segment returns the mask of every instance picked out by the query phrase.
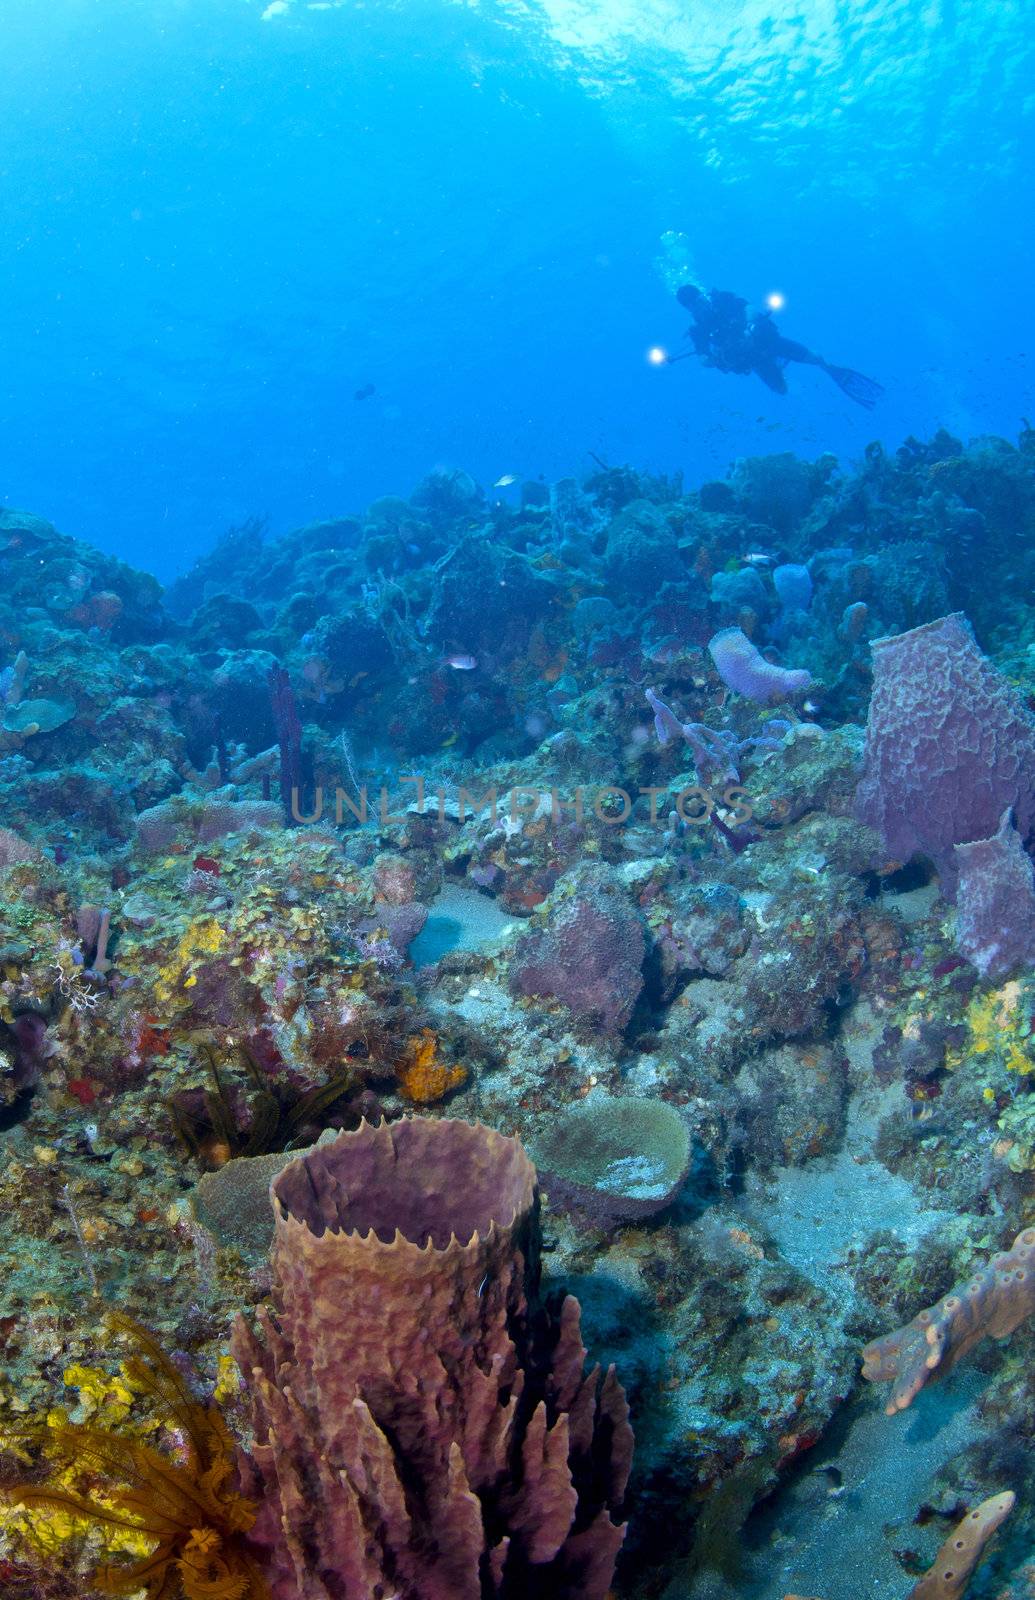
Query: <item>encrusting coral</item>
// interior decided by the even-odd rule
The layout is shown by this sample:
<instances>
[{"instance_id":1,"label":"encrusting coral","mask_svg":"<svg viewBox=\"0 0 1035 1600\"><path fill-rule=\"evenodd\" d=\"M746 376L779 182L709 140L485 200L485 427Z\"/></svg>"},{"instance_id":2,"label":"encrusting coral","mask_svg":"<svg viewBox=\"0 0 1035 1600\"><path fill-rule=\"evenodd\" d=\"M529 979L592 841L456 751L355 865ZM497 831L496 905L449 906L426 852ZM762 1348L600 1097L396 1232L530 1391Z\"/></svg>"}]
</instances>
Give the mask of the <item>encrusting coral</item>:
<instances>
[{"instance_id":1,"label":"encrusting coral","mask_svg":"<svg viewBox=\"0 0 1035 1600\"><path fill-rule=\"evenodd\" d=\"M555 1321L538 1302L538 1201L535 1170L518 1141L464 1121L408 1118L393 1124L364 1125L292 1162L274 1181L273 1314L261 1310L257 1335L239 1318L233 1343L250 1401L254 1443L241 1465L244 1491L261 1502L252 1545L265 1551L274 1600L368 1600L379 1593L405 1600L513 1600L533 1594L545 1600L604 1600L625 1529L611 1517L623 1499L633 1453L627 1406L613 1371L585 1373L577 1300L568 1297Z\"/></svg>"},{"instance_id":2,"label":"encrusting coral","mask_svg":"<svg viewBox=\"0 0 1035 1600\"><path fill-rule=\"evenodd\" d=\"M895 1380L886 1409L890 1416L908 1407L917 1394L936 1373L945 1373L987 1336L1004 1339L1035 1311L1035 1228L1020 1232L1009 1251L998 1254L932 1307L921 1311L908 1325L868 1344L863 1351L863 1376L871 1381Z\"/></svg>"}]
</instances>

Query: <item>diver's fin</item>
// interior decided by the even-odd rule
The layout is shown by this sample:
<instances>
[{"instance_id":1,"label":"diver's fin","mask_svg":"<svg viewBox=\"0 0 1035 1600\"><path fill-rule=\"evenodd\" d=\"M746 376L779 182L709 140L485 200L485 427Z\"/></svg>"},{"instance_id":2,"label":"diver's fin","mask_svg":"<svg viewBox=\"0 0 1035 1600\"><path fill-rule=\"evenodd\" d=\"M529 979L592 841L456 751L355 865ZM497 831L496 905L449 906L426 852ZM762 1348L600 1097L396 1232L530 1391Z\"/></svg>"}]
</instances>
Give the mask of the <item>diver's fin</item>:
<instances>
[{"instance_id":1,"label":"diver's fin","mask_svg":"<svg viewBox=\"0 0 1035 1600\"><path fill-rule=\"evenodd\" d=\"M880 384L851 369L825 363L825 369L839 388L851 398L868 409L872 409L885 391Z\"/></svg>"}]
</instances>

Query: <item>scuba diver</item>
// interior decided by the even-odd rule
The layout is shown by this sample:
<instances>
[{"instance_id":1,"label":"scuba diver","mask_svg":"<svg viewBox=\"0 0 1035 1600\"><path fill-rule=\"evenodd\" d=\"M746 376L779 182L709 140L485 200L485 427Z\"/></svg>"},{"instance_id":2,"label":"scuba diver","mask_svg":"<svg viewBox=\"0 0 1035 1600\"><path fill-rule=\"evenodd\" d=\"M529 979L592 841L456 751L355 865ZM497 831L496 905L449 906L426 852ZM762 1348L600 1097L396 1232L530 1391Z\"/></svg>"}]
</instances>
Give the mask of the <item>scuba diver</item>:
<instances>
[{"instance_id":1,"label":"scuba diver","mask_svg":"<svg viewBox=\"0 0 1035 1600\"><path fill-rule=\"evenodd\" d=\"M687 334L694 350L666 358L670 364L696 354L703 364L724 372L747 374L753 372L775 393L788 393L784 370L787 364L795 362L819 367L828 374L841 390L859 404L871 410L884 391L881 385L852 370L831 364L796 341L786 338L779 332L769 311L749 312L748 301L728 291L715 289L707 293L694 284L685 284L677 292L678 302L692 313L694 320Z\"/></svg>"}]
</instances>

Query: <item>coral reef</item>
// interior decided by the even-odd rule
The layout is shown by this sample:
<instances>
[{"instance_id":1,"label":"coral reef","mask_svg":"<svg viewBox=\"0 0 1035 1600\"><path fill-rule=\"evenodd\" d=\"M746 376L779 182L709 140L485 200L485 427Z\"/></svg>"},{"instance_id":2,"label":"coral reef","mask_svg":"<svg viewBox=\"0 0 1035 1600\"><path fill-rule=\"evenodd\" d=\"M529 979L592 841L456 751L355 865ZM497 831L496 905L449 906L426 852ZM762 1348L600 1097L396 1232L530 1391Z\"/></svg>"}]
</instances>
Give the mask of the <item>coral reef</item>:
<instances>
[{"instance_id":1,"label":"coral reef","mask_svg":"<svg viewBox=\"0 0 1035 1600\"><path fill-rule=\"evenodd\" d=\"M448 1256L465 1335L522 1373L522 1396L483 1385L516 1419L500 1479L433 1504L409 1456L391 1462L415 1534L457 1510L485 1585L578 1588L556 1565L604 1512L597 1578L620 1600L773 1600L785 1541L754 1537L806 1487L799 1539L822 1547L849 1503L894 1600L930 1566L947 1529L1008 1484L1018 1504L977 1585L1018 1600L1030 1576L1035 1398L1026 1330L961 1362L980 1334L1014 1327L1019 1293L985 1266L1008 1216L1025 1235L1035 1224L1035 980L1030 921L1035 681L1035 431L1017 439L870 445L858 467L769 455L696 488L620 466L488 494L464 471L444 467L402 496L279 534L251 518L168 589L24 512L0 511L0 1304L0 1428L52 1412L65 1377L70 1426L117 1428L183 1465L182 1447L105 1379L101 1305L114 1302L216 1393L260 1515L251 1551L266 1581L296 1584L265 1440L248 1427L257 1392L284 1423L285 1495L312 1437L278 1387L285 1360L299 1363L298 1407L324 1392L267 1307L287 1300L288 1256L273 1233L372 1265L393 1242L273 1216L267 1192L343 1138L403 1139L456 1118L522 1141L544 1167L541 1260L532 1213L511 1225L477 1163L428 1170L406 1217L429 1284ZM870 1495L872 1458L835 1450L865 1404L856 1351L868 1339L867 1377L882 1369L902 1397L950 1366L959 1371L915 1401L922 1416L982 1387L954 1450ZM0 1589L93 1597L99 1561L130 1566L152 1546L112 1546L86 1521L35 1576L28 1529L0 1517ZM629 1526L611 1579L620 1515L583 1425L605 1392L582 1377L582 1336L596 1361L619 1371L637 1424ZM440 1248L410 1220L478 1196L507 1262L484 1286L486 1234ZM521 1449L534 1459L543 1402L539 1463L560 1484L555 1555L521 1499ZM259 1391L232 1364L226 1338L236 1315L262 1328ZM355 1299L333 1338L394 1348ZM374 1513L377 1486L357 1474L363 1516L413 1562L415 1546ZM3 1453L0 1482L48 1481L34 1443L28 1461ZM579 1297L582 1334L555 1312L565 1294ZM599 1438L621 1431L614 1386ZM465 1417L449 1413L468 1475ZM832 1454L846 1493L822 1489ZM926 1304L928 1320L880 1340Z\"/></svg>"}]
</instances>

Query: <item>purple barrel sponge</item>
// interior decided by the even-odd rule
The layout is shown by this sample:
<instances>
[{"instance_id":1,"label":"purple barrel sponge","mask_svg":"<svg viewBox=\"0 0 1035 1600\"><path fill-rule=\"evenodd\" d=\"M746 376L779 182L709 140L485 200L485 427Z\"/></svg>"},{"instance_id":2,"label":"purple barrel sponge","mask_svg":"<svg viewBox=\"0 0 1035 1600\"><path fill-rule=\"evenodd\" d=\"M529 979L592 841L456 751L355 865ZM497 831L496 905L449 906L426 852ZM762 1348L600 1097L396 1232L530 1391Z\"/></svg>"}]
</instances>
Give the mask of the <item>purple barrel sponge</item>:
<instances>
[{"instance_id":1,"label":"purple barrel sponge","mask_svg":"<svg viewBox=\"0 0 1035 1600\"><path fill-rule=\"evenodd\" d=\"M958 872L957 916L957 941L959 949L984 978L997 980L1008 976L1013 969L1035 961L1035 867L1025 851L1008 808L994 836L956 846L955 859Z\"/></svg>"},{"instance_id":2,"label":"purple barrel sponge","mask_svg":"<svg viewBox=\"0 0 1035 1600\"><path fill-rule=\"evenodd\" d=\"M1021 844L1029 847L1035 833L1035 722L1020 696L978 648L970 625L963 613L955 613L898 635L877 639L872 644L874 682L867 725L863 775L856 794L857 816L880 833L888 856L903 863L922 855L935 863L944 895L954 897L958 870L953 847L994 836L1005 810L1012 809Z\"/></svg>"},{"instance_id":3,"label":"purple barrel sponge","mask_svg":"<svg viewBox=\"0 0 1035 1600\"><path fill-rule=\"evenodd\" d=\"M758 704L772 704L804 693L812 684L812 676L806 669L787 669L767 661L743 631L735 626L717 632L709 642L708 648L720 677L729 688Z\"/></svg>"},{"instance_id":4,"label":"purple barrel sponge","mask_svg":"<svg viewBox=\"0 0 1035 1600\"><path fill-rule=\"evenodd\" d=\"M613 1371L585 1370L577 1301L569 1295L556 1318L539 1300L539 1205L535 1169L518 1141L481 1126L447 1119L411 1118L349 1132L292 1160L273 1180L272 1310L259 1310L257 1332L240 1316L232 1340L251 1414L253 1441L239 1462L242 1489L260 1508L249 1539L262 1554L272 1600L526 1600L606 1600L624 1531L619 1515L634 1448L625 1397Z\"/></svg>"}]
</instances>

